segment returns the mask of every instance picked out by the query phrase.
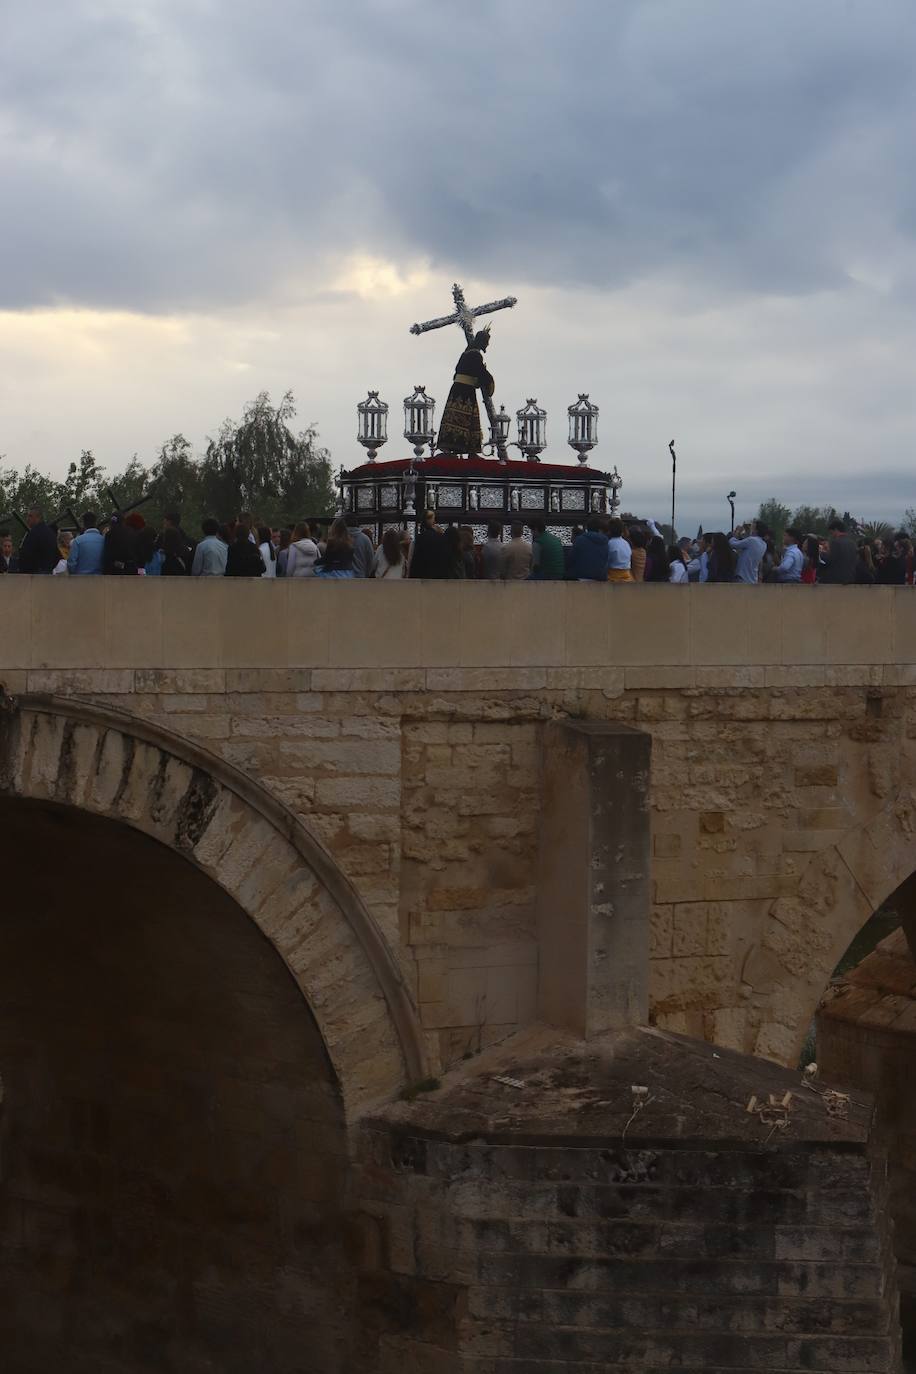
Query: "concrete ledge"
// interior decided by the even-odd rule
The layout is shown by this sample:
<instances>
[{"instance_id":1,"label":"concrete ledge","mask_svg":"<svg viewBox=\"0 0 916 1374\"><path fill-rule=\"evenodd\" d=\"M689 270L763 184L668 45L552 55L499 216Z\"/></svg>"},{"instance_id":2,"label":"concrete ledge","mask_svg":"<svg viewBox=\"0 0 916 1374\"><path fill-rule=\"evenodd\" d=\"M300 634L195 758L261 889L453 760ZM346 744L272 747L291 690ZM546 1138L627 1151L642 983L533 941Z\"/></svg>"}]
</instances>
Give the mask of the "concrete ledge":
<instances>
[{"instance_id":1,"label":"concrete ledge","mask_svg":"<svg viewBox=\"0 0 916 1374\"><path fill-rule=\"evenodd\" d=\"M258 669L281 668L580 668L598 666L695 668L755 666L881 666L890 685L911 683L916 662L916 594L911 588L605 586L571 583L300 582L156 579L7 577L0 579L0 670L81 668Z\"/></svg>"}]
</instances>

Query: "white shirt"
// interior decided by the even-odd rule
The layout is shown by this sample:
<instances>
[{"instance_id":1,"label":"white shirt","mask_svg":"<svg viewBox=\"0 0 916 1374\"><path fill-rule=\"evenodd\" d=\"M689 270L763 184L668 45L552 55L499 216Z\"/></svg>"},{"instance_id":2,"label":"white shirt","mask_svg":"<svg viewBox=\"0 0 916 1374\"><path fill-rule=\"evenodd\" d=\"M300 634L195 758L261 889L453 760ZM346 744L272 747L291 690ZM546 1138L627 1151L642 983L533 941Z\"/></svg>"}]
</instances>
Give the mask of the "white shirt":
<instances>
[{"instance_id":1,"label":"white shirt","mask_svg":"<svg viewBox=\"0 0 916 1374\"><path fill-rule=\"evenodd\" d=\"M272 545L268 542L264 542L258 546L265 568L264 576L270 578L276 578L276 562L274 557L272 557Z\"/></svg>"},{"instance_id":2,"label":"white shirt","mask_svg":"<svg viewBox=\"0 0 916 1374\"><path fill-rule=\"evenodd\" d=\"M406 578L407 574L407 562L403 554L398 564L390 564L385 555L383 548L380 544L375 553L372 566L372 576L376 579L394 580Z\"/></svg>"},{"instance_id":3,"label":"white shirt","mask_svg":"<svg viewBox=\"0 0 916 1374\"><path fill-rule=\"evenodd\" d=\"M670 571L669 582L679 584L687 584L689 580L686 566L681 559L670 562Z\"/></svg>"}]
</instances>

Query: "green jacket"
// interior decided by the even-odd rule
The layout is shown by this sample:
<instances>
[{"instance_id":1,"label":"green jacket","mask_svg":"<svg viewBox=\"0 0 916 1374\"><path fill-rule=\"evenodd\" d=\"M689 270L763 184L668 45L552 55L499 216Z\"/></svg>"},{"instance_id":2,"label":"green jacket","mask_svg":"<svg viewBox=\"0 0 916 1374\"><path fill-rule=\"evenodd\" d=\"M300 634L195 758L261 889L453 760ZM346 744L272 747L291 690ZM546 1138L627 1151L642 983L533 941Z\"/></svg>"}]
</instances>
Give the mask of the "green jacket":
<instances>
[{"instance_id":1,"label":"green jacket","mask_svg":"<svg viewBox=\"0 0 916 1374\"><path fill-rule=\"evenodd\" d=\"M546 531L535 536L534 541L538 553L537 566L533 574L534 580L563 580L565 573L565 566L563 546L559 538Z\"/></svg>"}]
</instances>

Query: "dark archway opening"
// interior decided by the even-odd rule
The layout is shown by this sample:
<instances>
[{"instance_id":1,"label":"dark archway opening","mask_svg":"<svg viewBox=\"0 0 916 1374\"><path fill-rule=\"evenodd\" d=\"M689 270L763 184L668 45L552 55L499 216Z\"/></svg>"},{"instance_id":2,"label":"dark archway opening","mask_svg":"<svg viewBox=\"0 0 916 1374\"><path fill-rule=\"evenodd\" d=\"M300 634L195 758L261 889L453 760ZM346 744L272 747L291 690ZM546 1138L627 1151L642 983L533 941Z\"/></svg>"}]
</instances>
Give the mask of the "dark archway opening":
<instances>
[{"instance_id":1,"label":"dark archway opening","mask_svg":"<svg viewBox=\"0 0 916 1374\"><path fill-rule=\"evenodd\" d=\"M176 853L126 826L67 808L6 798L0 802L0 1079L0 1362L10 1374L55 1370L115 1374L165 1370L196 1374L346 1369L350 1286L343 1251L344 1121L335 1077L311 1013L281 958L244 912L217 886Z\"/></svg>"}]
</instances>

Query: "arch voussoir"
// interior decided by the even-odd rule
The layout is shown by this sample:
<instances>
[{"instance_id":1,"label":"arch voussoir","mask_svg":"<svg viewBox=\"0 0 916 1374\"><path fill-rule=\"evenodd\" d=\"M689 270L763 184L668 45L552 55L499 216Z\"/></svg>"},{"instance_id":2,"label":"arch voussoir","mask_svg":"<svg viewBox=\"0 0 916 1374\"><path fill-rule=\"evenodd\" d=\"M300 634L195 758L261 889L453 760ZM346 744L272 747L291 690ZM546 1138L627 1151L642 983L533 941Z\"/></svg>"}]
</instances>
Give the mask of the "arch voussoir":
<instances>
[{"instance_id":1,"label":"arch voussoir","mask_svg":"<svg viewBox=\"0 0 916 1374\"><path fill-rule=\"evenodd\" d=\"M407 1080L425 1072L424 1044L416 1013L396 962L369 912L330 856L284 805L220 758L145 721L74 698L22 697L0 719L0 792L30 800L74 806L137 828L177 851L211 877L243 909L278 950L312 1010L338 1078L346 1110L350 1117L390 1097Z\"/></svg>"}]
</instances>

